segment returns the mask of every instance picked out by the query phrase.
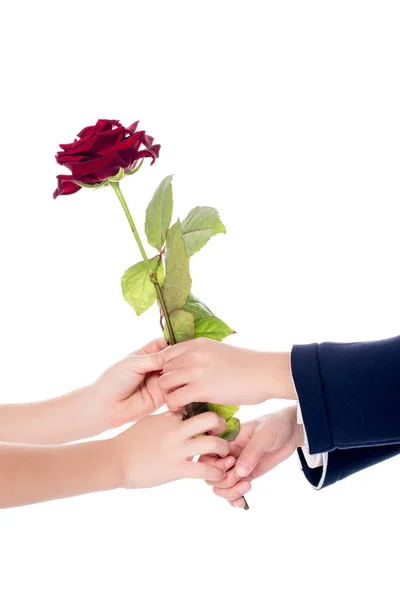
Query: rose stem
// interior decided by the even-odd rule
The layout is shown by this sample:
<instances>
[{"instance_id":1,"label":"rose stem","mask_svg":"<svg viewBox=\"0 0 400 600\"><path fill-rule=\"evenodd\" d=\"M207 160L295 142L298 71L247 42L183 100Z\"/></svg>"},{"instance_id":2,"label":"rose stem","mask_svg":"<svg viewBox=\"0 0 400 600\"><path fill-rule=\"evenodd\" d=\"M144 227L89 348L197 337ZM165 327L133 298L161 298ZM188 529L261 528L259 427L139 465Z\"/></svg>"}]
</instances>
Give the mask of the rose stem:
<instances>
[{"instance_id":1,"label":"rose stem","mask_svg":"<svg viewBox=\"0 0 400 600\"><path fill-rule=\"evenodd\" d=\"M118 182L113 182L109 181L109 184L115 192L124 211L144 261L149 271L149 276L155 287L156 292L168 331L171 345L176 344L176 340L162 292L157 276L157 272L154 272L147 256L141 240L126 202Z\"/></svg>"},{"instance_id":2,"label":"rose stem","mask_svg":"<svg viewBox=\"0 0 400 600\"><path fill-rule=\"evenodd\" d=\"M161 288L158 281L157 274L152 268L147 256L141 240L126 202L118 182L114 182L108 181L109 184L115 192L124 211L144 261L149 271L150 278L155 287L162 313L164 317L169 334L171 346L172 345L176 344L176 340L164 299ZM248 510L249 506L244 496L243 497L245 503L244 510Z\"/></svg>"}]
</instances>

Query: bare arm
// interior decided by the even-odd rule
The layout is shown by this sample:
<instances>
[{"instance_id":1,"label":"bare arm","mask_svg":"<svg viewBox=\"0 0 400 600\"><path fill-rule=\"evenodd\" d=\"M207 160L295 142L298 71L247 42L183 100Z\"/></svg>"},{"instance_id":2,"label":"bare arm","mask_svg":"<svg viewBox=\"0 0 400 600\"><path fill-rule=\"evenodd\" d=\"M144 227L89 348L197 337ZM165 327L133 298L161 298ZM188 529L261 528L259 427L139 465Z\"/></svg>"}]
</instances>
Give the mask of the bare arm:
<instances>
[{"instance_id":1,"label":"bare arm","mask_svg":"<svg viewBox=\"0 0 400 600\"><path fill-rule=\"evenodd\" d=\"M164 340L155 340L111 367L96 381L90 385L56 398L40 402L8 405L0 405L0 442L37 445L60 444L91 437L105 431L136 420L157 410L165 402L158 385L158 371L161 367L157 352L165 347Z\"/></svg>"},{"instance_id":2,"label":"bare arm","mask_svg":"<svg viewBox=\"0 0 400 600\"><path fill-rule=\"evenodd\" d=\"M89 386L50 400L40 402L6 405L0 405L0 442L40 445L55 444L62 444L98 434L106 428L107 420L107 414L99 415L101 405L99 401L97 410L91 409L92 416L89 412L89 407L96 402L96 387Z\"/></svg>"},{"instance_id":3,"label":"bare arm","mask_svg":"<svg viewBox=\"0 0 400 600\"><path fill-rule=\"evenodd\" d=\"M109 446L110 440L63 446L49 446L45 447L7 444L0 443L0 508L29 504L115 488L121 486L121 477L115 455Z\"/></svg>"},{"instance_id":4,"label":"bare arm","mask_svg":"<svg viewBox=\"0 0 400 600\"><path fill-rule=\"evenodd\" d=\"M202 436L207 432L221 433L225 428L225 421L214 413L204 413L184 422L179 414L166 413L144 418L117 436L108 440L96 441L61 446L35 446L0 443L0 508L18 506L122 487L129 488L152 487L183 478L205 478L209 480L220 480L225 473L219 468L192 462L193 457L204 453L225 456L229 453L229 443L215 435Z\"/></svg>"}]
</instances>

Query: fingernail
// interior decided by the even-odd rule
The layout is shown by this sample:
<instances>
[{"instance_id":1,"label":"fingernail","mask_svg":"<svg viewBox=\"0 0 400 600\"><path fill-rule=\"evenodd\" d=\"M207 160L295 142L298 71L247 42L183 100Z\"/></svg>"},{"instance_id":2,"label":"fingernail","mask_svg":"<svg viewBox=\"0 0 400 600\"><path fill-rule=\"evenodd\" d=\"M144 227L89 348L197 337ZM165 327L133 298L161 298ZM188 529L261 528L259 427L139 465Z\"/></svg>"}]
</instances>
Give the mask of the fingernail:
<instances>
[{"instance_id":1,"label":"fingernail","mask_svg":"<svg viewBox=\"0 0 400 600\"><path fill-rule=\"evenodd\" d=\"M243 508L243 501L240 499L233 502L233 506L236 508Z\"/></svg>"},{"instance_id":2,"label":"fingernail","mask_svg":"<svg viewBox=\"0 0 400 600\"><path fill-rule=\"evenodd\" d=\"M225 468L228 469L232 468L236 462L234 457L229 457L225 462Z\"/></svg>"},{"instance_id":3,"label":"fingernail","mask_svg":"<svg viewBox=\"0 0 400 600\"><path fill-rule=\"evenodd\" d=\"M235 469L236 473L239 477L246 477L249 473L249 468L246 464L239 462L238 462Z\"/></svg>"}]
</instances>

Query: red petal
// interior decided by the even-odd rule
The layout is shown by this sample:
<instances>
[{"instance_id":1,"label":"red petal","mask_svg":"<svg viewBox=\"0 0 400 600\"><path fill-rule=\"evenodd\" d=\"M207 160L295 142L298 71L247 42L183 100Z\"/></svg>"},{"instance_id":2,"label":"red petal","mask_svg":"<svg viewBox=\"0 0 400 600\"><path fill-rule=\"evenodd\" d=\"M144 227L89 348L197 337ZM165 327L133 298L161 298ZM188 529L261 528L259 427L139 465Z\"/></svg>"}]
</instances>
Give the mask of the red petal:
<instances>
[{"instance_id":1,"label":"red petal","mask_svg":"<svg viewBox=\"0 0 400 600\"><path fill-rule=\"evenodd\" d=\"M118 171L118 167L116 163L116 156L115 155L110 155L83 162L78 162L70 166L72 172L73 178L78 181L82 180L83 176L90 175L94 176L98 179L98 183L110 176L115 175ZM97 171L107 169L107 173L111 167L110 174L104 177L98 178Z\"/></svg>"},{"instance_id":2,"label":"red petal","mask_svg":"<svg viewBox=\"0 0 400 600\"><path fill-rule=\"evenodd\" d=\"M81 138L93 133L97 133L108 130L111 130L114 125L118 125L120 121L114 120L99 119L95 125L85 127L80 133L78 133L77 137Z\"/></svg>"},{"instance_id":3,"label":"red petal","mask_svg":"<svg viewBox=\"0 0 400 600\"><path fill-rule=\"evenodd\" d=\"M53 196L54 199L61 195L69 195L75 193L81 189L81 187L73 181L72 176L68 175L57 175L58 183L58 188L54 191Z\"/></svg>"},{"instance_id":4,"label":"red petal","mask_svg":"<svg viewBox=\"0 0 400 600\"><path fill-rule=\"evenodd\" d=\"M105 156L112 153L134 147L140 145L142 136L143 138L143 132L140 131L129 137L128 137L112 146L108 146L101 150L98 154L102 156Z\"/></svg>"},{"instance_id":5,"label":"red petal","mask_svg":"<svg viewBox=\"0 0 400 600\"><path fill-rule=\"evenodd\" d=\"M151 165L155 162L156 158L158 158L161 145L157 144L148 149L144 149L140 151L136 154L135 160L137 160L141 158L148 157L152 158Z\"/></svg>"},{"instance_id":6,"label":"red petal","mask_svg":"<svg viewBox=\"0 0 400 600\"><path fill-rule=\"evenodd\" d=\"M128 133L132 134L136 131L139 121L137 121L125 129L130 132Z\"/></svg>"}]
</instances>

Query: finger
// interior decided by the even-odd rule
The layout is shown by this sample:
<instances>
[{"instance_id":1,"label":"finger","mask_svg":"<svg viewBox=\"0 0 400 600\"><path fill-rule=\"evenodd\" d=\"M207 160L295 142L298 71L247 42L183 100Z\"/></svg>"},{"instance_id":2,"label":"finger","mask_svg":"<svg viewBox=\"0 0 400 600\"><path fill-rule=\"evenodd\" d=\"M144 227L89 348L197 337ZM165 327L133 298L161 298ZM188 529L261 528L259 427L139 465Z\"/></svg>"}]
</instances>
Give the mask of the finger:
<instances>
[{"instance_id":1,"label":"finger","mask_svg":"<svg viewBox=\"0 0 400 600\"><path fill-rule=\"evenodd\" d=\"M166 395L188 384L190 380L190 369L182 369L165 374L161 375L159 379L159 385L162 392Z\"/></svg>"},{"instance_id":2,"label":"finger","mask_svg":"<svg viewBox=\"0 0 400 600\"><path fill-rule=\"evenodd\" d=\"M172 360L186 353L195 340L188 340L190 341L181 342L172 346L169 346L165 351L163 356L165 365L167 364Z\"/></svg>"},{"instance_id":3,"label":"finger","mask_svg":"<svg viewBox=\"0 0 400 600\"><path fill-rule=\"evenodd\" d=\"M159 377L157 373L150 373L145 380L144 384L148 392L150 398L154 406L154 410L157 410L164 404L165 400L164 396L159 387L158 382Z\"/></svg>"},{"instance_id":4,"label":"finger","mask_svg":"<svg viewBox=\"0 0 400 600\"><path fill-rule=\"evenodd\" d=\"M210 481L206 481L206 483L212 485L221 489L227 489L232 488L240 481L240 477L237 474L234 469L232 469L228 472L224 474L226 475L219 481L217 485L215 485L215 482Z\"/></svg>"},{"instance_id":5,"label":"finger","mask_svg":"<svg viewBox=\"0 0 400 600\"><path fill-rule=\"evenodd\" d=\"M238 500L231 502L228 503L235 508L237 508L244 509L245 505L245 503L244 498L239 498Z\"/></svg>"},{"instance_id":6,"label":"finger","mask_svg":"<svg viewBox=\"0 0 400 600\"><path fill-rule=\"evenodd\" d=\"M198 393L195 386L191 384L187 384L181 388L168 394L166 398L166 403L168 407L171 411L180 411L188 404L194 402L202 402L201 393Z\"/></svg>"},{"instance_id":7,"label":"finger","mask_svg":"<svg viewBox=\"0 0 400 600\"><path fill-rule=\"evenodd\" d=\"M153 340L138 350L133 353L133 355L153 354L161 351L167 348L167 343L163 338L160 338Z\"/></svg>"},{"instance_id":8,"label":"finger","mask_svg":"<svg viewBox=\"0 0 400 600\"><path fill-rule=\"evenodd\" d=\"M246 481L242 481L238 483L232 488L228 489L222 489L215 487L213 489L214 493L218 496L223 498L231 502L239 500L245 494L249 492L251 488L251 484Z\"/></svg>"},{"instance_id":9,"label":"finger","mask_svg":"<svg viewBox=\"0 0 400 600\"><path fill-rule=\"evenodd\" d=\"M273 469L289 457L294 452L295 448L282 446L283 447L276 451L264 455L260 462L258 463L256 467L246 479L251 481L267 473Z\"/></svg>"},{"instance_id":10,"label":"finger","mask_svg":"<svg viewBox=\"0 0 400 600\"><path fill-rule=\"evenodd\" d=\"M247 477L254 469L261 458L264 452L273 447L276 436L275 432L266 430L265 426L255 430L252 437L239 456L236 465L235 469L239 477Z\"/></svg>"},{"instance_id":11,"label":"finger","mask_svg":"<svg viewBox=\"0 0 400 600\"><path fill-rule=\"evenodd\" d=\"M172 371L175 371L184 367L186 361L185 360L185 354L184 354L172 360L165 364L163 368L163 372L164 374L168 373Z\"/></svg>"},{"instance_id":12,"label":"finger","mask_svg":"<svg viewBox=\"0 0 400 600\"><path fill-rule=\"evenodd\" d=\"M188 439L200 434L212 432L217 435L225 431L226 427L226 422L222 417L213 412L206 412L186 420L183 425L182 430L184 436Z\"/></svg>"},{"instance_id":13,"label":"finger","mask_svg":"<svg viewBox=\"0 0 400 600\"><path fill-rule=\"evenodd\" d=\"M199 457L198 462L207 464L211 466L214 466L226 472L233 468L236 462L235 457L231 456L224 458L220 458L215 456L209 455L203 455Z\"/></svg>"},{"instance_id":14,"label":"finger","mask_svg":"<svg viewBox=\"0 0 400 600\"><path fill-rule=\"evenodd\" d=\"M136 372L143 375L148 372L157 371L161 371L163 366L162 352L158 352L149 354L132 355L127 359L131 368Z\"/></svg>"},{"instance_id":15,"label":"finger","mask_svg":"<svg viewBox=\"0 0 400 600\"><path fill-rule=\"evenodd\" d=\"M188 441L185 446L185 456L188 458L204 454L215 454L221 457L226 457L229 453L229 443L219 437L213 436L204 436L204 437L193 439Z\"/></svg>"},{"instance_id":16,"label":"finger","mask_svg":"<svg viewBox=\"0 0 400 600\"><path fill-rule=\"evenodd\" d=\"M204 463L194 462L189 462L186 467L187 477L191 478L200 479L207 479L211 481L218 482L224 475L224 471L213 466L208 465Z\"/></svg>"}]
</instances>

